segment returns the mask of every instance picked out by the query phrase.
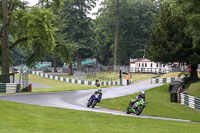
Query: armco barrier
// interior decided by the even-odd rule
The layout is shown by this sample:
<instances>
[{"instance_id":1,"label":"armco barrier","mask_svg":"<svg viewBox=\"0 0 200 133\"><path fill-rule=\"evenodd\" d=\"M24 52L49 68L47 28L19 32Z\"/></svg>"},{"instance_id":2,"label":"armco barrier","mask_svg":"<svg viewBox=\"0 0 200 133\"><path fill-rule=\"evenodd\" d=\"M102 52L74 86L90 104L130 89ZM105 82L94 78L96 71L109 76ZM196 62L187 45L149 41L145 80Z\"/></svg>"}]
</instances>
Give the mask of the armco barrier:
<instances>
[{"instance_id":1,"label":"armco barrier","mask_svg":"<svg viewBox=\"0 0 200 133\"><path fill-rule=\"evenodd\" d=\"M40 71L32 71L29 73L36 75L46 78L50 79L57 80L65 82L78 84L87 85L95 85L95 81L89 81L81 80L71 79L63 77L61 77L57 76L44 73ZM120 81L107 81L103 82L101 82L99 83L103 86L104 85L115 86L120 85ZM126 85L124 79L123 80L122 85Z\"/></svg>"},{"instance_id":2,"label":"armco barrier","mask_svg":"<svg viewBox=\"0 0 200 133\"><path fill-rule=\"evenodd\" d=\"M13 93L20 92L20 84L12 83L0 83L0 93Z\"/></svg>"},{"instance_id":3,"label":"armco barrier","mask_svg":"<svg viewBox=\"0 0 200 133\"><path fill-rule=\"evenodd\" d=\"M196 98L196 97L181 93L180 94L180 103L189 107L192 108L196 109L200 111L200 98Z\"/></svg>"},{"instance_id":4,"label":"armco barrier","mask_svg":"<svg viewBox=\"0 0 200 133\"><path fill-rule=\"evenodd\" d=\"M151 78L151 82L152 84L159 83L170 83L179 78L180 77L177 77L173 78Z\"/></svg>"}]
</instances>

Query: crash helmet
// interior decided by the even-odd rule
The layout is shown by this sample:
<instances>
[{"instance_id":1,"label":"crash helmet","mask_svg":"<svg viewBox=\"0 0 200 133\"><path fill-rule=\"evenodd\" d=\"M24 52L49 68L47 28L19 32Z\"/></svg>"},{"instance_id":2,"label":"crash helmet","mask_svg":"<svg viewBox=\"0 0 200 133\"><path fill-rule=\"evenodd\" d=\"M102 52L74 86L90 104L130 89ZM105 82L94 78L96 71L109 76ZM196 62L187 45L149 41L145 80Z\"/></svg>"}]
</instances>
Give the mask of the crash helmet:
<instances>
[{"instance_id":1,"label":"crash helmet","mask_svg":"<svg viewBox=\"0 0 200 133\"><path fill-rule=\"evenodd\" d=\"M98 92L101 92L101 88L98 88Z\"/></svg>"},{"instance_id":2,"label":"crash helmet","mask_svg":"<svg viewBox=\"0 0 200 133\"><path fill-rule=\"evenodd\" d=\"M141 91L141 96L144 97L145 97L145 91Z\"/></svg>"}]
</instances>

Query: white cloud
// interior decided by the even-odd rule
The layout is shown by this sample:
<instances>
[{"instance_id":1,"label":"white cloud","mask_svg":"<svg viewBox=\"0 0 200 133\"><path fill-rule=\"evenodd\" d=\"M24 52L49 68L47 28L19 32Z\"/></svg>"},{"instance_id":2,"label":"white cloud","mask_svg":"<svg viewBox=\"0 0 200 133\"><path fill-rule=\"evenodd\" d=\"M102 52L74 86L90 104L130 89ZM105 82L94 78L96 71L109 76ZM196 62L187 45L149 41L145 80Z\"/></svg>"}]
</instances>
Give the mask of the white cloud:
<instances>
[{"instance_id":1,"label":"white cloud","mask_svg":"<svg viewBox=\"0 0 200 133\"><path fill-rule=\"evenodd\" d=\"M32 6L36 4L37 4L39 0L26 0L31 4L28 4Z\"/></svg>"}]
</instances>

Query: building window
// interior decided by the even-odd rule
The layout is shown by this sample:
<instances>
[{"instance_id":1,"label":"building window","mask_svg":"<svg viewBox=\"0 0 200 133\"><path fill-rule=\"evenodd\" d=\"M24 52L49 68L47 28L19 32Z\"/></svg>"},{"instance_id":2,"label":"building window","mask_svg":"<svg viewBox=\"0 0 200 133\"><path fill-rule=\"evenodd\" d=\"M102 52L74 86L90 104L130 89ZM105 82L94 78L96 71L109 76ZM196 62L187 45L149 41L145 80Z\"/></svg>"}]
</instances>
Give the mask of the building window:
<instances>
[{"instance_id":1,"label":"building window","mask_svg":"<svg viewBox=\"0 0 200 133\"><path fill-rule=\"evenodd\" d=\"M140 68L140 64L139 62L139 66Z\"/></svg>"},{"instance_id":2,"label":"building window","mask_svg":"<svg viewBox=\"0 0 200 133\"><path fill-rule=\"evenodd\" d=\"M163 67L165 67L165 64L163 64Z\"/></svg>"},{"instance_id":3,"label":"building window","mask_svg":"<svg viewBox=\"0 0 200 133\"><path fill-rule=\"evenodd\" d=\"M158 67L158 63L157 62L156 67Z\"/></svg>"},{"instance_id":4,"label":"building window","mask_svg":"<svg viewBox=\"0 0 200 133\"><path fill-rule=\"evenodd\" d=\"M144 63L142 63L142 67L144 67Z\"/></svg>"},{"instance_id":5,"label":"building window","mask_svg":"<svg viewBox=\"0 0 200 133\"><path fill-rule=\"evenodd\" d=\"M147 63L145 63L145 67L147 67Z\"/></svg>"},{"instance_id":6,"label":"building window","mask_svg":"<svg viewBox=\"0 0 200 133\"><path fill-rule=\"evenodd\" d=\"M153 63L151 63L151 68L153 65Z\"/></svg>"}]
</instances>

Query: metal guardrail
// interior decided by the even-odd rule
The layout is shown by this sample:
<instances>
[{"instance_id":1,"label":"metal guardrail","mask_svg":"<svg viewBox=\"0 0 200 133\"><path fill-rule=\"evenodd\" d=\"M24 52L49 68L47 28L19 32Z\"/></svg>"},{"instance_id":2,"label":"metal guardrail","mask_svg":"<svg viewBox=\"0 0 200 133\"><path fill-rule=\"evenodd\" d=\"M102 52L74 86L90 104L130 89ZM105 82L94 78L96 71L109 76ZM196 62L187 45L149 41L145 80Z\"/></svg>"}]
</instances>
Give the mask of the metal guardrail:
<instances>
[{"instance_id":1,"label":"metal guardrail","mask_svg":"<svg viewBox=\"0 0 200 133\"><path fill-rule=\"evenodd\" d=\"M19 72L13 72L15 73L11 73L1 74L0 77L0 83L15 83L15 74Z\"/></svg>"}]
</instances>

